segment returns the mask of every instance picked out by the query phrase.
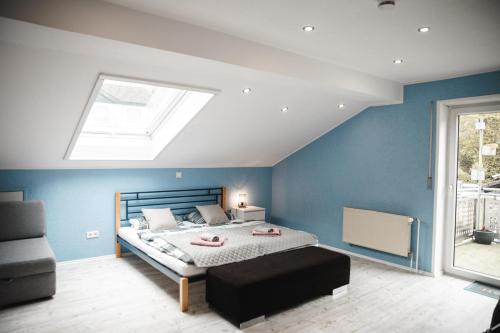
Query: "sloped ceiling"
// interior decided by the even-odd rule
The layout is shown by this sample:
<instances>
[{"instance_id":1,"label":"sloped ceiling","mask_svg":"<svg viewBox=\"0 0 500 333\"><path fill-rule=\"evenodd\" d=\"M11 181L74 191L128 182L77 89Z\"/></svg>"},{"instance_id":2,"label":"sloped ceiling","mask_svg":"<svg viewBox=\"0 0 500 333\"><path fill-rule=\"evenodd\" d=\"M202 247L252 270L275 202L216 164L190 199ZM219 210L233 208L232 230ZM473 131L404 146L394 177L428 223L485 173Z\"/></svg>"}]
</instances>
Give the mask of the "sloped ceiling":
<instances>
[{"instance_id":1,"label":"sloped ceiling","mask_svg":"<svg viewBox=\"0 0 500 333\"><path fill-rule=\"evenodd\" d=\"M398 83L372 75L185 23L98 1L20 1L0 6L0 92L0 169L77 168L112 168L270 166L369 106L402 102L402 86ZM111 74L212 88L221 91L154 161L68 161L63 158L99 73ZM245 87L252 87L252 93L246 96L240 92ZM288 113L279 112L284 105L290 108ZM337 103L346 103L346 108L338 110Z\"/></svg>"},{"instance_id":2,"label":"sloped ceiling","mask_svg":"<svg viewBox=\"0 0 500 333\"><path fill-rule=\"evenodd\" d=\"M499 41L500 27L500 0L397 0L395 8L385 11L377 10L377 0L253 0L249 1L231 0L105 0L110 2L138 10L198 25L276 47L309 57L344 66L406 84L461 76L500 69L500 45ZM301 30L301 26L313 24L316 28L314 33L306 34ZM404 58L404 66L393 66L393 58ZM432 28L429 33L419 33L417 29L424 26Z\"/></svg>"}]
</instances>

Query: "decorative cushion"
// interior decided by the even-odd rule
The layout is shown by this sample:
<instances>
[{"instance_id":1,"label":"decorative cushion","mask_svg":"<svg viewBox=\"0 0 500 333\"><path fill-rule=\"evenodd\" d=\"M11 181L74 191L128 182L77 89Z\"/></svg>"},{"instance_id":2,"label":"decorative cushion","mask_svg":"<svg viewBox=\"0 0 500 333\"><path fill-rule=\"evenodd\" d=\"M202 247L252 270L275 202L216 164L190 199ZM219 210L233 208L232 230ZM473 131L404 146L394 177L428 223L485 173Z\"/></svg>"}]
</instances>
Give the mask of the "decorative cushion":
<instances>
[{"instance_id":1,"label":"decorative cushion","mask_svg":"<svg viewBox=\"0 0 500 333\"><path fill-rule=\"evenodd\" d=\"M149 225L145 218L142 216L138 217L129 219L129 222L134 229L139 230L144 230L149 229Z\"/></svg>"},{"instance_id":2,"label":"decorative cushion","mask_svg":"<svg viewBox=\"0 0 500 333\"><path fill-rule=\"evenodd\" d=\"M222 208L218 205L206 205L204 206L196 206L197 209L203 217L203 218L207 223L209 225L216 225L220 224L229 223L229 220Z\"/></svg>"},{"instance_id":3,"label":"decorative cushion","mask_svg":"<svg viewBox=\"0 0 500 333\"><path fill-rule=\"evenodd\" d=\"M170 209L171 208L151 209L147 209L143 208L142 212L145 218L149 225L150 231L160 231L160 230L176 228L177 226L177 222Z\"/></svg>"},{"instance_id":4,"label":"decorative cushion","mask_svg":"<svg viewBox=\"0 0 500 333\"><path fill-rule=\"evenodd\" d=\"M185 215L178 215L174 214L174 217L178 224L181 224L185 219Z\"/></svg>"},{"instance_id":5,"label":"decorative cushion","mask_svg":"<svg viewBox=\"0 0 500 333\"><path fill-rule=\"evenodd\" d=\"M204 219L198 210L195 210L187 215L186 218L187 221L197 224L202 224L206 223Z\"/></svg>"}]
</instances>

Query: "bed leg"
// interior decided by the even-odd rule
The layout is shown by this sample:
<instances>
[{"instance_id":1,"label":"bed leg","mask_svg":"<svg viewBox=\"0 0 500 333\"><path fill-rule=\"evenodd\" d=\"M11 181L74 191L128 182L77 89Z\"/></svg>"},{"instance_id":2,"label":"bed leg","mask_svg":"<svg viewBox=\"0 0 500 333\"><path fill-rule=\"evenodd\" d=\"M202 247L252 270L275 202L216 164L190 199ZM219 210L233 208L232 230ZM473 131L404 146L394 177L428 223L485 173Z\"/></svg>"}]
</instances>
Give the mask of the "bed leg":
<instances>
[{"instance_id":1,"label":"bed leg","mask_svg":"<svg viewBox=\"0 0 500 333\"><path fill-rule=\"evenodd\" d=\"M189 306L188 302L189 298L188 285L188 278L184 277L183 276L180 280L179 286L180 286L179 290L180 308L181 311L184 312L188 311L188 306Z\"/></svg>"},{"instance_id":2,"label":"bed leg","mask_svg":"<svg viewBox=\"0 0 500 333\"><path fill-rule=\"evenodd\" d=\"M117 258L121 257L121 245L118 241L116 242L115 253Z\"/></svg>"},{"instance_id":3,"label":"bed leg","mask_svg":"<svg viewBox=\"0 0 500 333\"><path fill-rule=\"evenodd\" d=\"M118 240L118 235L121 225L121 193L116 191L115 196L115 242L116 240L115 249L116 258L121 257L121 245L119 241Z\"/></svg>"}]
</instances>

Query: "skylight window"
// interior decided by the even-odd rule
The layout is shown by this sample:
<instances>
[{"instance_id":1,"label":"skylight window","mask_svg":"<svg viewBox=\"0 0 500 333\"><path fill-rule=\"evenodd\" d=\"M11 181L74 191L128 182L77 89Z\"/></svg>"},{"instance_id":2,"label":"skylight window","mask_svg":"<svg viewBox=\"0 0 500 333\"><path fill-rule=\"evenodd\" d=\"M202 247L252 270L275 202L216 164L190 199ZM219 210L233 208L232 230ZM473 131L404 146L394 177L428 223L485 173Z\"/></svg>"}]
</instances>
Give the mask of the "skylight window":
<instances>
[{"instance_id":1,"label":"skylight window","mask_svg":"<svg viewBox=\"0 0 500 333\"><path fill-rule=\"evenodd\" d=\"M101 75L97 82L67 153L66 158L72 160L153 160L176 135L181 131L208 102L215 95L214 91L204 90L193 88Z\"/></svg>"}]
</instances>

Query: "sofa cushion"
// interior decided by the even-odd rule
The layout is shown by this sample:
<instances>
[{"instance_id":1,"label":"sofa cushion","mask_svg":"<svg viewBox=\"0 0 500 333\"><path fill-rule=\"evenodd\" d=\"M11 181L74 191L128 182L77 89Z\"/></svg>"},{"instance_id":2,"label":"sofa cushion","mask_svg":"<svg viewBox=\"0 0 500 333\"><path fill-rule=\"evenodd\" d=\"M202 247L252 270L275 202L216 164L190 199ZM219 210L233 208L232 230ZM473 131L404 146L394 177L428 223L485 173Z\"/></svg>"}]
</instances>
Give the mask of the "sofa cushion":
<instances>
[{"instance_id":1,"label":"sofa cushion","mask_svg":"<svg viewBox=\"0 0 500 333\"><path fill-rule=\"evenodd\" d=\"M6 241L20 239L40 237L45 236L45 216L43 202L39 201L24 201L18 202L11 201L13 202L0 202L0 241Z\"/></svg>"},{"instance_id":2,"label":"sofa cushion","mask_svg":"<svg viewBox=\"0 0 500 333\"><path fill-rule=\"evenodd\" d=\"M0 242L0 279L14 278L55 271L55 257L45 237L33 238Z\"/></svg>"}]
</instances>

